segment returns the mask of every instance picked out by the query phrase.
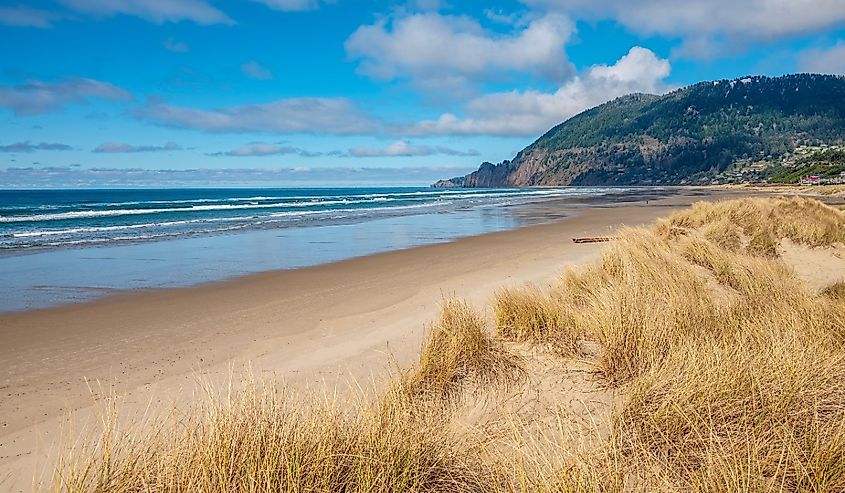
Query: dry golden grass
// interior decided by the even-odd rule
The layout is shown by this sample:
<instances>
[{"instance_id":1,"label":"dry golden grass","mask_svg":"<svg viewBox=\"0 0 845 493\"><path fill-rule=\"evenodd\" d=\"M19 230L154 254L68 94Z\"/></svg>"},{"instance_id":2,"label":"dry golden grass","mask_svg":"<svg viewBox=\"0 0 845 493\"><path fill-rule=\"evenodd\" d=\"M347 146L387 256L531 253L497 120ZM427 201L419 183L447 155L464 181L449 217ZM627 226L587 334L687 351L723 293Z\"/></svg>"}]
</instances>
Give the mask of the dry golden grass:
<instances>
[{"instance_id":1,"label":"dry golden grass","mask_svg":"<svg viewBox=\"0 0 845 493\"><path fill-rule=\"evenodd\" d=\"M743 231L736 225L726 218L714 222L706 223L700 227L700 232L703 237L721 248L733 252L738 251L742 245Z\"/></svg>"},{"instance_id":2,"label":"dry golden grass","mask_svg":"<svg viewBox=\"0 0 845 493\"><path fill-rule=\"evenodd\" d=\"M333 401L293 402L292 396L270 385L251 386L227 398L212 395L182 417L161 422L159 429L133 430L131 436L109 428L93 448L79 451L77 464L65 464L64 473L56 478L56 490L72 492L120 492L167 491L171 492L314 491L384 492L397 491L487 491L493 477L477 457L478 445L443 429L441 414L410 407L407 400L395 399L375 404L360 402L342 405Z\"/></svg>"},{"instance_id":3,"label":"dry golden grass","mask_svg":"<svg viewBox=\"0 0 845 493\"><path fill-rule=\"evenodd\" d=\"M818 293L806 286L777 255L781 238L819 248L845 242L845 212L808 199L776 198L700 204L658 222L653 228L625 229L605 250L601 261L579 272L568 271L549 289L526 287L499 291L493 301L495 332L491 334L482 315L461 301L446 301L440 320L430 328L417 365L401 372L378 399L296 401L272 385L253 385L227 396L209 395L184 415L122 435L108 423L100 439L66 457L56 476L55 491L211 491L423 491L592 492L654 491L677 492L845 492L845 284L839 282ZM488 399L514 392L529 367L511 351L512 342L554 349L544 357L563 362L575 355L595 368L603 385L617 389L625 396L613 413L611 429L592 447L574 447L567 437L571 416L554 407L539 415L512 413L494 428L461 426L459 400ZM582 343L598 346L597 354L578 352Z\"/></svg>"},{"instance_id":4,"label":"dry golden grass","mask_svg":"<svg viewBox=\"0 0 845 493\"><path fill-rule=\"evenodd\" d=\"M845 195L845 185L824 185L818 186L810 187L808 191L817 193L824 196L840 196Z\"/></svg>"},{"instance_id":5,"label":"dry golden grass","mask_svg":"<svg viewBox=\"0 0 845 493\"><path fill-rule=\"evenodd\" d=\"M766 335L759 333L736 335L725 340L689 345L672 354L660 368L637 381L631 390L629 400L617 421L617 445L621 454L643 471L662 470L664 475L659 481L670 481L678 490L723 491L845 491L845 361L840 351L834 352L823 346L810 344L806 336L795 334ZM637 474L635 479L654 488L654 478Z\"/></svg>"},{"instance_id":6,"label":"dry golden grass","mask_svg":"<svg viewBox=\"0 0 845 493\"><path fill-rule=\"evenodd\" d=\"M577 307L577 335L595 339L603 349L597 364L610 385L626 384L627 398L617 413L610 442L605 450L575 461L558 473L559 483L545 483L544 489L559 491L845 491L845 306L839 297L843 289L838 283L818 295L798 280L789 267L776 259L780 237L819 247L844 241L845 217L837 210L806 199L752 199L700 205L660 222L653 230L626 230L606 249L602 263L582 274L568 273L558 286ZM497 318L531 333L533 317L524 315L525 307L540 306L553 294L522 292L518 303L500 295L496 302Z\"/></svg>"},{"instance_id":7,"label":"dry golden grass","mask_svg":"<svg viewBox=\"0 0 845 493\"><path fill-rule=\"evenodd\" d=\"M422 348L418 365L402 376L401 383L403 389L416 397L434 397L438 399L448 398L460 391L464 382L470 380L481 386L501 382L507 383L517 380L522 376L523 369L518 357L504 348L499 341L493 339L488 332L484 317L464 302L457 300L445 300L443 304L442 312L439 320L429 331Z\"/></svg>"},{"instance_id":8,"label":"dry golden grass","mask_svg":"<svg viewBox=\"0 0 845 493\"><path fill-rule=\"evenodd\" d=\"M698 202L689 209L675 214L659 223L658 232L664 233L674 228L689 229L726 221L738 226L746 237L752 238L756 235L769 233L776 239L787 238L795 242L812 246L828 246L835 243L845 243L845 213L813 199L800 197L750 198L719 202Z\"/></svg>"},{"instance_id":9,"label":"dry golden grass","mask_svg":"<svg viewBox=\"0 0 845 493\"><path fill-rule=\"evenodd\" d=\"M823 294L833 299L838 300L845 302L845 281L840 281L829 286L822 291L822 295Z\"/></svg>"},{"instance_id":10,"label":"dry golden grass","mask_svg":"<svg viewBox=\"0 0 845 493\"><path fill-rule=\"evenodd\" d=\"M463 302L446 301L439 321L431 330L422 349L419 365L408 371L374 403L361 397L341 404L332 398L297 400L271 383L259 383L247 378L246 389L220 396L211 391L183 416L174 416L124 432L119 429L117 413L104 416L102 433L96 440L68 455L55 477L54 491L71 492L157 492L332 491L355 492L430 491L489 491L493 486L494 470L479 460L479 444L468 435L453 434L443 423L449 408L440 401L455 394L468 378L487 385L495 379L518 379L521 370L518 359L506 351L485 332L484 319Z\"/></svg>"},{"instance_id":11,"label":"dry golden grass","mask_svg":"<svg viewBox=\"0 0 845 493\"><path fill-rule=\"evenodd\" d=\"M549 347L560 355L573 355L577 353L579 336L578 321L573 310L574 306L561 299L542 292L538 288L525 287L501 290L495 295L494 312L496 323L496 335L504 339L519 342L528 342Z\"/></svg>"},{"instance_id":12,"label":"dry golden grass","mask_svg":"<svg viewBox=\"0 0 845 493\"><path fill-rule=\"evenodd\" d=\"M803 186L799 185L778 185L772 184L760 185L749 184L745 185L729 185L715 186L714 189L726 189L730 190L735 189L750 190L768 193L777 193L785 195L794 195L799 194L809 196L827 196L840 197L845 196L845 185L807 185Z\"/></svg>"}]
</instances>

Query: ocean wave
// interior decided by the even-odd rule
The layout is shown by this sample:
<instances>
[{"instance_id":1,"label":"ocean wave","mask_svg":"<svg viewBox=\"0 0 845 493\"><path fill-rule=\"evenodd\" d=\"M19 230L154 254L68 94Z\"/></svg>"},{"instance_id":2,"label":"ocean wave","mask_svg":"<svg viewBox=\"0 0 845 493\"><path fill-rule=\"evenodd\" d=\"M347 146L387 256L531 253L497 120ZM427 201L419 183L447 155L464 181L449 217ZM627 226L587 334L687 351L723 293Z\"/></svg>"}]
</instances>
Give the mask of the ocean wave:
<instances>
[{"instance_id":1,"label":"ocean wave","mask_svg":"<svg viewBox=\"0 0 845 493\"><path fill-rule=\"evenodd\" d=\"M327 214L357 212L365 216L368 212L392 211L397 211L432 207L439 206L444 207L453 203L449 201L442 201L438 202L432 202L421 204L387 207L375 207L363 209L337 209L318 211L295 211L273 213L268 216L273 217L290 217L298 214L303 215L318 214L322 213Z\"/></svg>"},{"instance_id":2,"label":"ocean wave","mask_svg":"<svg viewBox=\"0 0 845 493\"><path fill-rule=\"evenodd\" d=\"M139 241L202 234L211 234L257 227L266 228L281 224L289 224L300 219L318 216L326 216L320 220L327 220L364 218L375 212L395 212L439 206L444 207L450 205L450 201L398 206L360 209L350 208L303 211L283 211L261 216L214 218L207 220L189 220L97 227L86 227L33 231L14 233L10 236L18 240L33 240L24 241L0 242L0 249L43 247L73 246L113 242ZM222 221L237 222L237 224L221 228L199 228L176 231L156 231L157 228L184 225L198 225ZM147 229L151 231L133 235L77 237L81 234L94 234L141 229ZM66 239L51 241L43 239L57 236L66 236Z\"/></svg>"},{"instance_id":3,"label":"ocean wave","mask_svg":"<svg viewBox=\"0 0 845 493\"><path fill-rule=\"evenodd\" d=\"M160 227L164 228L183 225L194 224L213 223L237 221L246 221L257 218L257 216L237 216L233 217L213 218L172 221L106 226L78 227L74 228L58 229L37 230L17 232L13 232L7 235L14 238L20 238L69 235L84 233L96 233L117 231Z\"/></svg>"},{"instance_id":4,"label":"ocean wave","mask_svg":"<svg viewBox=\"0 0 845 493\"><path fill-rule=\"evenodd\" d=\"M625 190L618 188L586 188L580 189L485 190L451 190L365 193L343 196L328 195L319 197L297 196L285 197L283 202L271 194L229 198L227 203L220 203L221 199L214 199L216 203L196 204L185 207L132 208L65 211L15 216L0 216L0 223L13 223L0 226L0 249L66 246L149 240L200 235L247 229L264 229L331 222L337 220L363 220L369 217L385 217L408 214L413 214L412 210L453 211L486 206L499 207L511 204L527 203L564 196L599 195ZM107 217L111 223L99 224L83 220ZM140 217L140 216L181 212L181 216ZM191 215L191 212L219 211L218 214ZM49 221L62 221L53 225L41 224ZM251 209L259 210L252 213L238 212ZM165 201L170 205L176 201Z\"/></svg>"},{"instance_id":5,"label":"ocean wave","mask_svg":"<svg viewBox=\"0 0 845 493\"><path fill-rule=\"evenodd\" d=\"M211 204L228 205L234 203L253 203L274 201L280 203L284 203L288 201L325 201L373 200L382 201L404 197L453 197L457 195L464 197L517 196L560 194L561 190L546 190L542 189L524 190L498 190L494 192L482 188L476 191L463 189L459 190L442 189L438 190L405 192L382 192L358 194L339 195L296 195L292 196L264 195L242 197L196 198L161 200L151 200L84 202L57 204L42 204L37 206L7 205L3 207L6 211L29 211L33 210L48 211L85 207L117 209L130 206L204 204ZM570 193L569 189L563 193Z\"/></svg>"},{"instance_id":6,"label":"ocean wave","mask_svg":"<svg viewBox=\"0 0 845 493\"><path fill-rule=\"evenodd\" d=\"M92 210L79 210L37 214L0 216L0 223L31 222L39 222L155 214L181 213L250 209L262 209L295 208L374 203L397 202L405 200L413 200L406 197L432 197L432 204L444 198L453 199L470 199L544 196L555 195L554 191L537 190L528 192L524 191L488 192L456 192L438 193L437 196L424 195L428 192L396 194L366 194L344 198L338 198L294 201L293 197L288 199L293 201L273 202L256 202L260 197L253 197L253 203L194 205L187 207L135 208L128 209L115 208ZM168 203L177 203L175 200ZM130 204L128 201L121 204Z\"/></svg>"},{"instance_id":7,"label":"ocean wave","mask_svg":"<svg viewBox=\"0 0 845 493\"><path fill-rule=\"evenodd\" d=\"M74 240L69 240L46 242L28 245L27 246L32 247L36 246L41 247L53 247L78 245L97 244L115 242L134 242L157 239L170 238L182 236L180 233L160 233L156 234L148 234L116 236L105 238L89 238ZM218 228L202 231L208 234L232 231L243 229L243 225L224 228Z\"/></svg>"},{"instance_id":8,"label":"ocean wave","mask_svg":"<svg viewBox=\"0 0 845 493\"><path fill-rule=\"evenodd\" d=\"M373 199L361 200L352 200L343 199L339 200L318 200L295 202L282 202L262 203L199 205L187 207L124 209L111 209L72 211L54 213L12 216L0 216L0 223L29 222L41 222L63 220L83 219L107 217L170 213L181 213L249 209L264 209L293 208L370 203L395 201L399 199L391 199L377 200Z\"/></svg>"}]
</instances>

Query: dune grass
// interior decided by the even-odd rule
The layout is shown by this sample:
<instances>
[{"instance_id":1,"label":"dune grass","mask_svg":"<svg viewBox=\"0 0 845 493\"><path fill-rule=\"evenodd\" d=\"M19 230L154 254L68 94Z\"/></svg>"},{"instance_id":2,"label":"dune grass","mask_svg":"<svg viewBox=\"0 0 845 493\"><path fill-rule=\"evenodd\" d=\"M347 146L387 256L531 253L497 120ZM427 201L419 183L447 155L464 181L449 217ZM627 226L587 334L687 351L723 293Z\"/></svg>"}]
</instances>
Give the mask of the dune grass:
<instances>
[{"instance_id":1,"label":"dune grass","mask_svg":"<svg viewBox=\"0 0 845 493\"><path fill-rule=\"evenodd\" d=\"M824 246L845 242L845 230L841 227L845 219L845 212L826 205L814 199L799 197L780 197L771 199L755 198L716 202L700 202L693 205L690 209L674 214L669 218L658 223L658 232L664 232L674 228L687 229L695 229L725 221L737 225L746 237L753 238L768 235L776 239L787 238L795 242L815 247Z\"/></svg>"},{"instance_id":2,"label":"dune grass","mask_svg":"<svg viewBox=\"0 0 845 493\"><path fill-rule=\"evenodd\" d=\"M105 415L103 432L94 441L68 455L54 479L54 490L70 492L138 492L145 491L196 492L333 491L352 492L433 491L481 492L493 489L493 469L479 460L479 444L467 435L454 434L444 425L448 411L447 400L458 392L464 382L471 379L483 385L499 378L505 381L520 378L519 359L507 352L486 333L484 319L464 302L446 301L439 321L432 327L423 346L418 365L403 372L375 403L360 396L342 403L331 396L299 398L272 383L246 378L244 389L220 395L211 389L185 414L156 421L154 425L120 431L116 414Z\"/></svg>"},{"instance_id":3,"label":"dune grass","mask_svg":"<svg viewBox=\"0 0 845 493\"><path fill-rule=\"evenodd\" d=\"M141 491L203 492L262 491L457 491L468 492L489 490L490 476L477 458L477 446L444 430L439 413L408 408L408 400L393 399L375 404L358 403L349 410L333 401L293 402L291 395L269 385L249 386L229 398L209 398L181 419L168 421L157 431L134 430L137 435L107 433L95 449L85 451L89 462L83 467L71 467L68 472L57 478L57 489L64 491L136 492Z\"/></svg>"},{"instance_id":4,"label":"dune grass","mask_svg":"<svg viewBox=\"0 0 845 493\"><path fill-rule=\"evenodd\" d=\"M494 311L496 326L496 335L501 338L518 342L528 342L549 347L555 352L564 356L574 355L578 353L579 326L573 306L560 297L545 293L535 288L527 287L519 287L501 290L495 294Z\"/></svg>"},{"instance_id":5,"label":"dune grass","mask_svg":"<svg viewBox=\"0 0 845 493\"><path fill-rule=\"evenodd\" d=\"M805 198L772 198L703 203L659 221L651 228L623 229L603 253L602 260L579 271L567 270L551 288L515 287L499 291L492 300L493 326L489 328L484 315L462 301L445 301L440 319L430 327L416 365L401 371L376 399L296 399L272 383L247 385L243 390L222 396L210 394L179 418L122 434L108 422L100 437L68 455L56 474L54 491L239 491L494 491L603 492L648 491L684 492L845 491L845 285L840 281L817 293L799 280L778 255L782 239L820 248L845 243L845 212ZM624 397L612 413L611 426L598 446L575 450L561 439L570 416L554 408L534 417L501 412L511 435L461 425L460 400L487 399L522 391L527 377L525 345L551 349L552 358L588 360L602 385L619 390ZM584 343L599 347L596 353L580 351Z\"/></svg>"},{"instance_id":6,"label":"dune grass","mask_svg":"<svg viewBox=\"0 0 845 493\"><path fill-rule=\"evenodd\" d=\"M577 328L565 328L564 333L597 341L603 350L595 363L609 384L626 388L627 399L616 415L609 453L564 473L564 491L845 491L845 299L841 282L817 294L800 282L786 265L776 259L781 237L812 246L830 246L844 241L845 217L836 209L805 199L749 199L713 204L701 204L659 222L654 228L621 230L618 240L606 249L601 263L579 274L570 271L552 291L563 292L577 310ZM537 332L538 320L551 320L544 300L555 295L523 290L517 304L511 295L496 298L496 315L504 337ZM545 332L557 330L554 323L544 324Z\"/></svg>"},{"instance_id":7,"label":"dune grass","mask_svg":"<svg viewBox=\"0 0 845 493\"><path fill-rule=\"evenodd\" d=\"M502 347L501 343L490 336L485 318L465 302L458 300L444 300L440 318L428 332L420 353L418 365L403 374L400 381L403 391L420 398L448 399L458 393L467 379L480 386L518 381L523 372L519 358Z\"/></svg>"}]
</instances>

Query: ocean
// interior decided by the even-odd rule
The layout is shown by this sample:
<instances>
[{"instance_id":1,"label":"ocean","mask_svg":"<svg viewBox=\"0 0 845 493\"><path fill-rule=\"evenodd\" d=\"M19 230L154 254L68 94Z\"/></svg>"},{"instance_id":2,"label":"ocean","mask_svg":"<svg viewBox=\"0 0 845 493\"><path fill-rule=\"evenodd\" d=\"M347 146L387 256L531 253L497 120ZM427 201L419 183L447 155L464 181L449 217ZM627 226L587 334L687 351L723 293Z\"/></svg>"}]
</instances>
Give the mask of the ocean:
<instances>
[{"instance_id":1,"label":"ocean","mask_svg":"<svg viewBox=\"0 0 845 493\"><path fill-rule=\"evenodd\" d=\"M384 188L288 189L157 189L105 190L0 190L0 311L12 311L46 307L87 300L127 290L186 286L269 270L302 267L392 250L452 240L457 238L510 229L555 219L554 213L527 213L533 205L560 199L614 201L638 191L630 188L478 189Z\"/></svg>"},{"instance_id":2,"label":"ocean","mask_svg":"<svg viewBox=\"0 0 845 493\"><path fill-rule=\"evenodd\" d=\"M462 208L513 204L568 195L606 193L607 189L467 190L447 190L411 188L360 188L356 189L191 189L123 190L0 190L0 249L12 250L145 241L247 230L326 225L403 215L447 212Z\"/></svg>"}]
</instances>

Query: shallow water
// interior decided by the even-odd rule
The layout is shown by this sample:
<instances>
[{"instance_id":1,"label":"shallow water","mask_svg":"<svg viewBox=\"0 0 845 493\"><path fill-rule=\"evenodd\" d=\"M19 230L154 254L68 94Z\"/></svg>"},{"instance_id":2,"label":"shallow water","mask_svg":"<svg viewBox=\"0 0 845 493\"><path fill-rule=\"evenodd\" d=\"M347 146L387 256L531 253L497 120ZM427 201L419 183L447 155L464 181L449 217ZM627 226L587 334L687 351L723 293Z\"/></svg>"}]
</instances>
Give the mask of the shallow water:
<instances>
[{"instance_id":1,"label":"shallow water","mask_svg":"<svg viewBox=\"0 0 845 493\"><path fill-rule=\"evenodd\" d=\"M342 189L170 189L136 190L0 190L0 251L18 251L27 249L134 242L254 229L273 229L311 225L327 225L411 214L445 212L468 207L512 204L544 198L606 193L607 189L450 190L423 188L346 188Z\"/></svg>"},{"instance_id":2,"label":"shallow water","mask_svg":"<svg viewBox=\"0 0 845 493\"><path fill-rule=\"evenodd\" d=\"M177 215L179 221L203 220L224 217L237 217L239 227L226 232L204 229L151 238L136 238L131 241L110 236L114 229L68 233L65 243L9 246L0 255L0 311L13 311L46 307L92 299L123 290L188 286L262 271L310 266L370 254L453 240L459 238L546 222L561 217L553 208L542 206L566 198L571 202L614 202L655 190L585 188L545 190L432 191L428 189L357 189L323 191L322 195L300 190L258 190L236 191L236 197L221 197L222 191L179 191L181 198L160 190L146 196L143 206L123 195L104 203L103 196L87 197L85 206L79 205L81 191L67 203L33 204L9 204L7 194L0 232L8 240L14 232L102 228L149 224L140 214L87 215L83 223L78 215L103 211L149 209L186 209L185 200L192 204L219 205L224 201L245 205L244 198L275 197L267 203L322 202L301 207L314 211L334 210L322 220L281 221L268 224L249 215L231 214L231 209L214 209L216 216L208 216L208 209L148 213ZM341 209L350 209L350 201L368 201L376 197L392 200L388 206L361 202L355 214L336 213ZM31 221L8 221L9 217L40 217ZM292 205L267 207L267 214L282 212L278 208ZM166 208L158 201L170 200ZM343 200L344 204L325 204ZM188 223L201 226L207 222ZM89 222L95 216L99 222Z\"/></svg>"}]
</instances>

